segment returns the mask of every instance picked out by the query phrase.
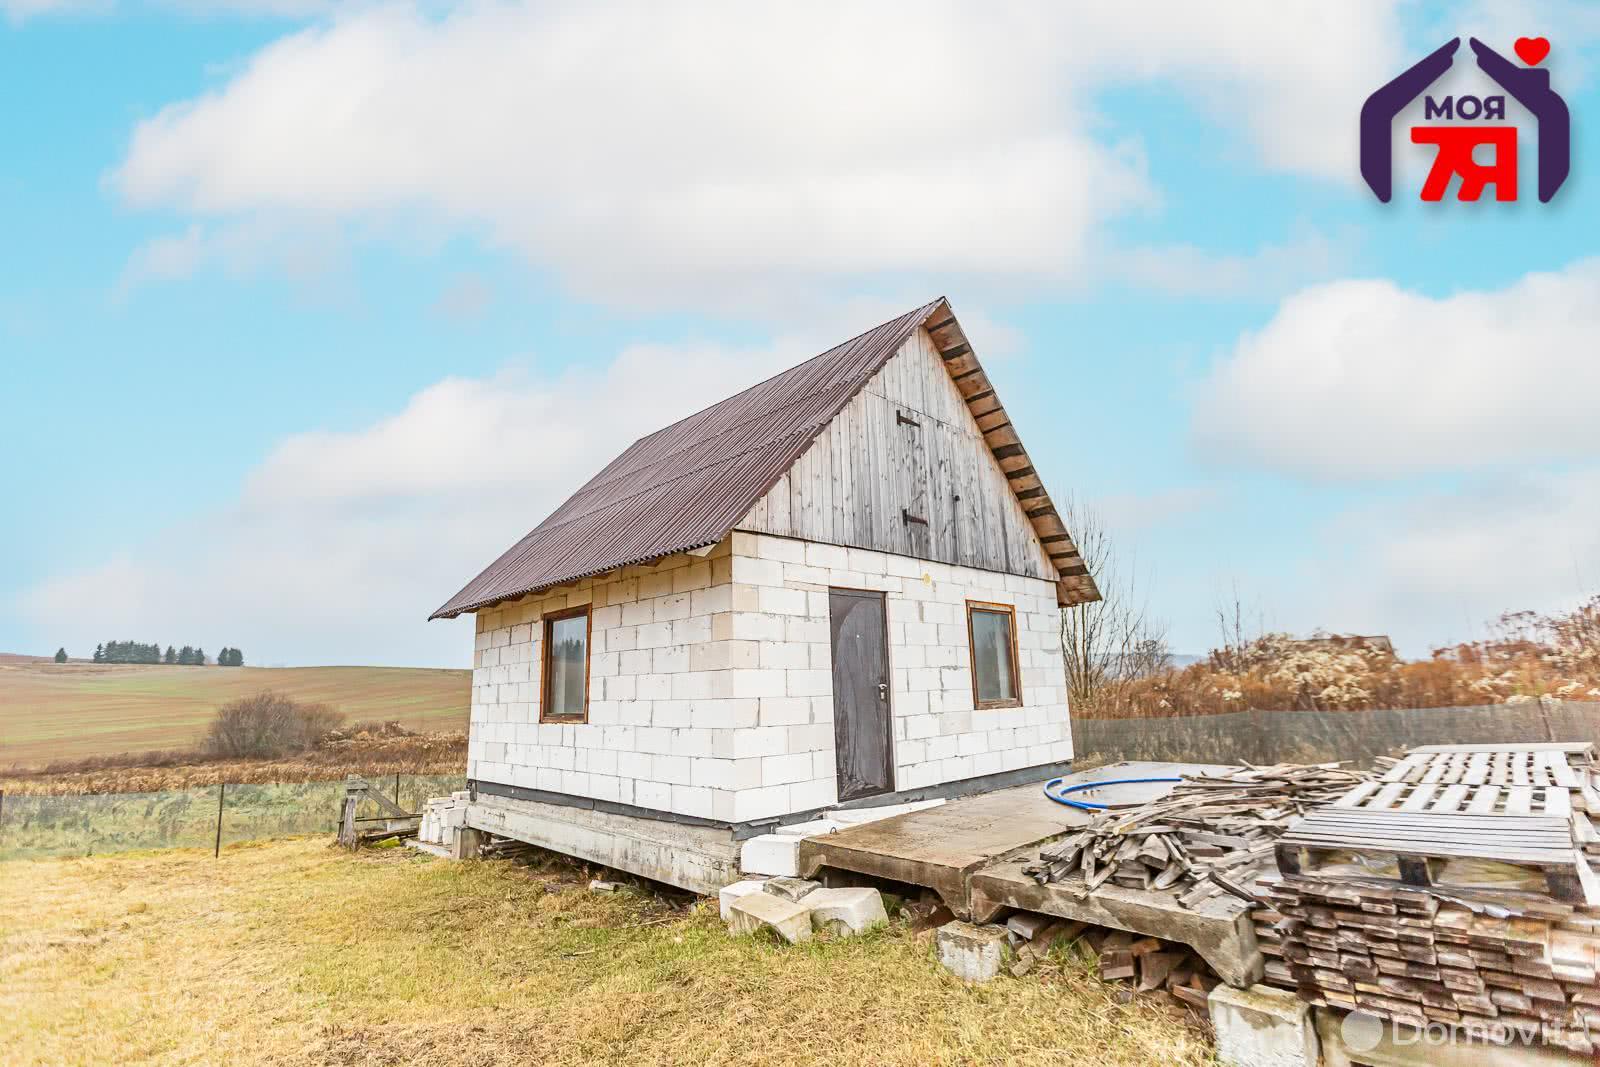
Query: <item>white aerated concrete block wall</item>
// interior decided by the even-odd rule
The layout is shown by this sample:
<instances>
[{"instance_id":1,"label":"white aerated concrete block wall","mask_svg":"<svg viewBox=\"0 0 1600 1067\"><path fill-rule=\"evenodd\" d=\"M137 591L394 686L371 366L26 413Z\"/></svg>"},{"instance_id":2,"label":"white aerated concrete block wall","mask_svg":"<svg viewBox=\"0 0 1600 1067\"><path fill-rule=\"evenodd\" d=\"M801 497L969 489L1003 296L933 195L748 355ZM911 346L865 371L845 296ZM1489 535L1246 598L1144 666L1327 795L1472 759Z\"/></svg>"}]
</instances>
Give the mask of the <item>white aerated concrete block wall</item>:
<instances>
[{"instance_id":1,"label":"white aerated concrete block wall","mask_svg":"<svg viewBox=\"0 0 1600 1067\"><path fill-rule=\"evenodd\" d=\"M494 608L478 614L468 773L473 779L731 822L744 822L827 807L837 802L828 595L829 586L883 590L887 595L897 789L907 789L1071 758L1071 747L1059 644L1059 617L1051 583L866 551L737 532L703 560L683 555ZM589 711L587 723L539 723L544 615L583 604L591 605ZM1024 706L986 711L973 710L965 610L967 598L1016 606Z\"/></svg>"},{"instance_id":2,"label":"white aerated concrete block wall","mask_svg":"<svg viewBox=\"0 0 1600 1067\"><path fill-rule=\"evenodd\" d=\"M897 791L1071 759L1072 749L1060 638L1060 614L1053 583L872 551L738 532L733 535L734 638L757 642L762 674L761 724L790 728L788 753L812 752L815 774L811 780L766 783L768 793L751 806L775 811L806 810L819 795L835 801L828 588L883 590L886 600ZM974 709L966 612L968 600L1009 605L1015 608L1022 701L1020 708Z\"/></svg>"}]
</instances>

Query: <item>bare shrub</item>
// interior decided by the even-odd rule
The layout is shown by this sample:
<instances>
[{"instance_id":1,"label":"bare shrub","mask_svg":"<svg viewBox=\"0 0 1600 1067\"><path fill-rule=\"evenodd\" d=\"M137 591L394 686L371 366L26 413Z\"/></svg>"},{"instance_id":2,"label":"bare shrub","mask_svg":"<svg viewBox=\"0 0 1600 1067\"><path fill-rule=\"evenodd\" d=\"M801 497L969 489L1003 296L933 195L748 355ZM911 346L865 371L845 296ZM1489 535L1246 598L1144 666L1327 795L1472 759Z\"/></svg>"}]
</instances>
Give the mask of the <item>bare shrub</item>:
<instances>
[{"instance_id":1,"label":"bare shrub","mask_svg":"<svg viewBox=\"0 0 1600 1067\"><path fill-rule=\"evenodd\" d=\"M199 748L208 756L224 758L277 758L314 749L343 722L342 715L329 705L301 703L270 690L237 699L219 708Z\"/></svg>"},{"instance_id":2,"label":"bare shrub","mask_svg":"<svg viewBox=\"0 0 1600 1067\"><path fill-rule=\"evenodd\" d=\"M1098 717L1134 718L1202 715L1248 710L1350 710L1445 707L1541 701L1600 699L1600 597L1590 597L1571 610L1547 615L1530 612L1507 613L1490 625L1488 638L1434 651L1432 658L1406 663L1369 639L1320 634L1302 640L1280 632L1248 636L1237 612L1220 612L1224 640L1204 661L1180 670L1159 672L1128 682L1117 702L1095 702L1092 713Z\"/></svg>"},{"instance_id":3,"label":"bare shrub","mask_svg":"<svg viewBox=\"0 0 1600 1067\"><path fill-rule=\"evenodd\" d=\"M1119 556L1099 512L1090 507L1069 499L1062 519L1073 533L1079 553L1101 592L1101 600L1072 606L1062 612L1062 642L1069 703L1077 714L1110 714L1105 710L1125 704L1136 682L1166 670L1171 662L1164 625L1150 616L1133 562Z\"/></svg>"}]
</instances>

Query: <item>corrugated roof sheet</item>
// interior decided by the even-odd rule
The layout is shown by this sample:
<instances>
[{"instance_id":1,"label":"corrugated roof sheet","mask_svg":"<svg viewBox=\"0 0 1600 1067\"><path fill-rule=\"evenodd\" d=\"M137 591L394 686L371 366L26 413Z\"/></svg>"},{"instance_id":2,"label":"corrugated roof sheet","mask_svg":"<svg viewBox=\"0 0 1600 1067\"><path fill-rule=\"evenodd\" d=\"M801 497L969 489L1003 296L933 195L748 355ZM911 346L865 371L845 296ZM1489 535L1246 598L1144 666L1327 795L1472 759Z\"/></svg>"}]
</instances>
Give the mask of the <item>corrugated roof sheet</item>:
<instances>
[{"instance_id":1,"label":"corrugated roof sheet","mask_svg":"<svg viewBox=\"0 0 1600 1067\"><path fill-rule=\"evenodd\" d=\"M719 542L944 300L939 299L888 322L753 387L637 441L431 616L449 618L566 582Z\"/></svg>"}]
</instances>

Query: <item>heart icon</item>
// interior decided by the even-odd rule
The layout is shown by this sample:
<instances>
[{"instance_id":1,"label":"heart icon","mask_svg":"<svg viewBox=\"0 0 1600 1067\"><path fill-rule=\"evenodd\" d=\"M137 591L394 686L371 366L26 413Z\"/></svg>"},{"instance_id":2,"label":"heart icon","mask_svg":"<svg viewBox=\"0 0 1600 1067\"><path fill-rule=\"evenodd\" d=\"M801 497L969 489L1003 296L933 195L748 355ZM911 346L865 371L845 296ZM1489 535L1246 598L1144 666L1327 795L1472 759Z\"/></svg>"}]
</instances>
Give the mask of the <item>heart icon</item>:
<instances>
[{"instance_id":1,"label":"heart icon","mask_svg":"<svg viewBox=\"0 0 1600 1067\"><path fill-rule=\"evenodd\" d=\"M1514 51L1524 62L1531 66L1536 66L1547 56L1550 50L1550 43L1546 37L1521 37L1514 42Z\"/></svg>"}]
</instances>

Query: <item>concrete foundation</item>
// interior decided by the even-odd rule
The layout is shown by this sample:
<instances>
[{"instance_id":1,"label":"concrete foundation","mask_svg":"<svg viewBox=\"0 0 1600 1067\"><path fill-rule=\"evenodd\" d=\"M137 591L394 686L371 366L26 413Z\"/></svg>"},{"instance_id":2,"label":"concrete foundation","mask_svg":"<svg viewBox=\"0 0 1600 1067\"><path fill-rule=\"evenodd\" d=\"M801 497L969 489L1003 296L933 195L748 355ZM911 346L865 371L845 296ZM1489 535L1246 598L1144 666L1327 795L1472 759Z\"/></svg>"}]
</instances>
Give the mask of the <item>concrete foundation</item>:
<instances>
[{"instance_id":1,"label":"concrete foundation","mask_svg":"<svg viewBox=\"0 0 1600 1067\"><path fill-rule=\"evenodd\" d=\"M1228 1067L1317 1067L1320 1059L1319 1042L1309 1006L1291 992L1262 985L1240 990L1224 984L1214 988L1208 999L1210 1017L1215 1031L1218 1061Z\"/></svg>"},{"instance_id":2,"label":"concrete foundation","mask_svg":"<svg viewBox=\"0 0 1600 1067\"><path fill-rule=\"evenodd\" d=\"M970 982L988 982L998 975L1009 954L1006 930L1003 926L981 926L957 920L939 928L936 935L936 941L940 963L958 977Z\"/></svg>"},{"instance_id":3,"label":"concrete foundation","mask_svg":"<svg viewBox=\"0 0 1600 1067\"><path fill-rule=\"evenodd\" d=\"M482 794L468 808L466 819L468 828L518 840L708 896L739 879L739 848L730 830Z\"/></svg>"}]
</instances>

